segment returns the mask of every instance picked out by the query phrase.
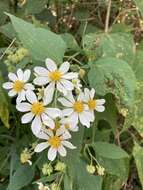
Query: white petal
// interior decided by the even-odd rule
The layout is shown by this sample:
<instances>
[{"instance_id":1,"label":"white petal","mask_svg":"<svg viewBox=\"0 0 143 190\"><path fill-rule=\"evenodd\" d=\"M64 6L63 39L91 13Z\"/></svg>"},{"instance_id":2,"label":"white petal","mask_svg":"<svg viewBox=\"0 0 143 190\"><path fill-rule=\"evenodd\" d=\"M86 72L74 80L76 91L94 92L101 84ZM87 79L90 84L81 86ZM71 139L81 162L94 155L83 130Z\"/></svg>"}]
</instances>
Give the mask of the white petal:
<instances>
[{"instance_id":1,"label":"white petal","mask_svg":"<svg viewBox=\"0 0 143 190\"><path fill-rule=\"evenodd\" d=\"M90 98L93 99L95 95L95 89L93 87L90 92Z\"/></svg>"},{"instance_id":2,"label":"white petal","mask_svg":"<svg viewBox=\"0 0 143 190\"><path fill-rule=\"evenodd\" d=\"M67 91L63 85L59 82L57 82L57 87L58 91L64 94L65 97L67 95Z\"/></svg>"},{"instance_id":3,"label":"white petal","mask_svg":"<svg viewBox=\"0 0 143 190\"><path fill-rule=\"evenodd\" d=\"M64 146L61 145L58 149L59 154L63 157L65 157L67 153L66 148L65 150Z\"/></svg>"},{"instance_id":4,"label":"white petal","mask_svg":"<svg viewBox=\"0 0 143 190\"><path fill-rule=\"evenodd\" d=\"M70 102L74 103L75 102L72 92L69 91L67 95L66 96L66 100L67 98Z\"/></svg>"},{"instance_id":5,"label":"white petal","mask_svg":"<svg viewBox=\"0 0 143 190\"><path fill-rule=\"evenodd\" d=\"M70 139L72 137L70 133L67 131L63 133L62 138L62 139L67 140L65 139Z\"/></svg>"},{"instance_id":6,"label":"white petal","mask_svg":"<svg viewBox=\"0 0 143 190\"><path fill-rule=\"evenodd\" d=\"M92 123L95 119L95 116L94 111L89 112L91 113L91 121Z\"/></svg>"},{"instance_id":7,"label":"white petal","mask_svg":"<svg viewBox=\"0 0 143 190\"><path fill-rule=\"evenodd\" d=\"M60 128L56 130L56 135L59 136L60 136L65 133L65 130L64 129L60 127Z\"/></svg>"},{"instance_id":8,"label":"white petal","mask_svg":"<svg viewBox=\"0 0 143 190\"><path fill-rule=\"evenodd\" d=\"M32 122L31 128L34 135L36 136L36 133L37 135L40 131L42 127L42 123L40 117L38 116L36 116Z\"/></svg>"},{"instance_id":9,"label":"white petal","mask_svg":"<svg viewBox=\"0 0 143 190\"><path fill-rule=\"evenodd\" d=\"M39 76L35 78L33 82L34 82L35 85L39 85L40 86L45 85L50 81L47 75L47 77L41 76Z\"/></svg>"},{"instance_id":10,"label":"white petal","mask_svg":"<svg viewBox=\"0 0 143 190\"><path fill-rule=\"evenodd\" d=\"M74 89L74 85L72 84L73 83L67 80L63 79L60 81L62 85L63 85L66 90L71 91Z\"/></svg>"},{"instance_id":11,"label":"white petal","mask_svg":"<svg viewBox=\"0 0 143 190\"><path fill-rule=\"evenodd\" d=\"M84 91L84 97L85 101L88 101L90 98L90 93L89 89L85 88Z\"/></svg>"},{"instance_id":12,"label":"white petal","mask_svg":"<svg viewBox=\"0 0 143 190\"><path fill-rule=\"evenodd\" d=\"M62 141L62 144L68 148L71 149L75 149L76 147L72 145L73 144L68 141Z\"/></svg>"},{"instance_id":13,"label":"white petal","mask_svg":"<svg viewBox=\"0 0 143 190\"><path fill-rule=\"evenodd\" d=\"M33 120L34 115L30 112L25 114L24 114L21 119L21 121L23 124L31 122L32 118Z\"/></svg>"},{"instance_id":14,"label":"white petal","mask_svg":"<svg viewBox=\"0 0 143 190\"><path fill-rule=\"evenodd\" d=\"M48 76L48 70L47 69L43 67L38 66L34 68L35 73L39 75L40 76Z\"/></svg>"},{"instance_id":15,"label":"white petal","mask_svg":"<svg viewBox=\"0 0 143 190\"><path fill-rule=\"evenodd\" d=\"M10 80L14 82L15 81L19 79L17 77L16 74L12 73L9 73L8 76Z\"/></svg>"},{"instance_id":16,"label":"white petal","mask_svg":"<svg viewBox=\"0 0 143 190\"><path fill-rule=\"evenodd\" d=\"M50 84L45 88L44 93L43 102L44 100L44 105L47 105L52 102L55 89L55 82L50 82Z\"/></svg>"},{"instance_id":17,"label":"white petal","mask_svg":"<svg viewBox=\"0 0 143 190\"><path fill-rule=\"evenodd\" d=\"M97 105L99 106L104 104L105 103L105 99L97 99L96 102Z\"/></svg>"},{"instance_id":18,"label":"white petal","mask_svg":"<svg viewBox=\"0 0 143 190\"><path fill-rule=\"evenodd\" d=\"M46 65L49 71L53 71L57 70L57 66L54 61L48 58L46 60Z\"/></svg>"},{"instance_id":19,"label":"white petal","mask_svg":"<svg viewBox=\"0 0 143 190\"><path fill-rule=\"evenodd\" d=\"M48 151L48 158L51 162L52 161L56 158L57 153L57 149L50 147Z\"/></svg>"},{"instance_id":20,"label":"white petal","mask_svg":"<svg viewBox=\"0 0 143 190\"><path fill-rule=\"evenodd\" d=\"M78 78L78 73L72 72L65 74L62 76L62 78L71 80L72 79Z\"/></svg>"},{"instance_id":21,"label":"white petal","mask_svg":"<svg viewBox=\"0 0 143 190\"><path fill-rule=\"evenodd\" d=\"M24 81L23 80L23 71L20 69L18 69L17 72L18 80Z\"/></svg>"},{"instance_id":22,"label":"white petal","mask_svg":"<svg viewBox=\"0 0 143 190\"><path fill-rule=\"evenodd\" d=\"M25 70L23 77L23 81L26 82L30 79L31 72L28 68L27 70Z\"/></svg>"},{"instance_id":23,"label":"white petal","mask_svg":"<svg viewBox=\"0 0 143 190\"><path fill-rule=\"evenodd\" d=\"M9 96L12 97L16 95L18 93L16 91L12 90L11 89L8 93Z\"/></svg>"},{"instance_id":24,"label":"white petal","mask_svg":"<svg viewBox=\"0 0 143 190\"><path fill-rule=\"evenodd\" d=\"M54 129L55 125L54 121L49 117L45 114L43 112L42 116L42 120L44 124L45 125L52 129Z\"/></svg>"},{"instance_id":25,"label":"white petal","mask_svg":"<svg viewBox=\"0 0 143 190\"><path fill-rule=\"evenodd\" d=\"M88 129L90 126L90 124L91 118L90 121L85 112L81 112L83 113L79 114L79 119L82 125L86 126Z\"/></svg>"},{"instance_id":26,"label":"white petal","mask_svg":"<svg viewBox=\"0 0 143 190\"><path fill-rule=\"evenodd\" d=\"M70 120L76 124L78 123L78 114L74 112L75 113L72 113L69 117Z\"/></svg>"},{"instance_id":27,"label":"white petal","mask_svg":"<svg viewBox=\"0 0 143 190\"><path fill-rule=\"evenodd\" d=\"M95 110L99 112L103 112L105 109L105 107L101 105L102 106L96 106Z\"/></svg>"},{"instance_id":28,"label":"white petal","mask_svg":"<svg viewBox=\"0 0 143 190\"><path fill-rule=\"evenodd\" d=\"M82 101L84 98L84 96L83 92L79 92L81 93L79 94L77 99L78 101Z\"/></svg>"},{"instance_id":29,"label":"white petal","mask_svg":"<svg viewBox=\"0 0 143 190\"><path fill-rule=\"evenodd\" d=\"M73 113L73 109L71 108L67 108L69 109L64 109L62 112L63 116L68 116L72 114Z\"/></svg>"},{"instance_id":30,"label":"white petal","mask_svg":"<svg viewBox=\"0 0 143 190\"><path fill-rule=\"evenodd\" d=\"M29 90L34 90L35 89L33 85L31 83L27 83L24 85L24 89Z\"/></svg>"},{"instance_id":31,"label":"white petal","mask_svg":"<svg viewBox=\"0 0 143 190\"><path fill-rule=\"evenodd\" d=\"M25 103L21 103L17 105L16 104L16 109L21 112L26 112L31 110L31 104L24 102Z\"/></svg>"},{"instance_id":32,"label":"white petal","mask_svg":"<svg viewBox=\"0 0 143 190\"><path fill-rule=\"evenodd\" d=\"M45 113L49 115L51 118L55 118L60 116L61 114L61 110L57 108L46 108Z\"/></svg>"},{"instance_id":33,"label":"white petal","mask_svg":"<svg viewBox=\"0 0 143 190\"><path fill-rule=\"evenodd\" d=\"M23 90L19 93L18 94L18 95L16 100L17 105L18 104L25 100L25 90Z\"/></svg>"},{"instance_id":34,"label":"white petal","mask_svg":"<svg viewBox=\"0 0 143 190\"><path fill-rule=\"evenodd\" d=\"M35 147L34 152L41 152L47 148L49 146L47 142L44 142L39 144Z\"/></svg>"},{"instance_id":35,"label":"white petal","mask_svg":"<svg viewBox=\"0 0 143 190\"><path fill-rule=\"evenodd\" d=\"M59 71L64 74L65 73L69 70L70 66L70 63L66 61L67 62L62 62L64 63L60 66Z\"/></svg>"},{"instance_id":36,"label":"white petal","mask_svg":"<svg viewBox=\"0 0 143 190\"><path fill-rule=\"evenodd\" d=\"M7 82L3 84L3 88L8 89L12 89L13 87L13 83L11 82Z\"/></svg>"},{"instance_id":37,"label":"white petal","mask_svg":"<svg viewBox=\"0 0 143 190\"><path fill-rule=\"evenodd\" d=\"M58 101L64 106L68 107L72 107L73 105L73 103L72 103L68 100L65 98L58 98Z\"/></svg>"},{"instance_id":38,"label":"white petal","mask_svg":"<svg viewBox=\"0 0 143 190\"><path fill-rule=\"evenodd\" d=\"M37 135L36 133L36 137L40 138L38 139L48 140L49 138L49 137L44 131L40 131Z\"/></svg>"},{"instance_id":39,"label":"white petal","mask_svg":"<svg viewBox=\"0 0 143 190\"><path fill-rule=\"evenodd\" d=\"M29 90L26 92L26 97L29 102L32 103L37 102L37 98L34 92Z\"/></svg>"}]
</instances>

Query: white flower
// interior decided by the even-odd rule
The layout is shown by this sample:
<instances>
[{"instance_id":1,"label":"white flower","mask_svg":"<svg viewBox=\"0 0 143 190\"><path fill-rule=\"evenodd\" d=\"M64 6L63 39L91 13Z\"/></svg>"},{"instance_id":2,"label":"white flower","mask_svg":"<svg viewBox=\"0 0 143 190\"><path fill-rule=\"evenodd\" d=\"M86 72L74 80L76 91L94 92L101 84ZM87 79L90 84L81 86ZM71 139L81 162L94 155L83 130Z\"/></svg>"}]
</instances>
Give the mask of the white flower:
<instances>
[{"instance_id":1,"label":"white flower","mask_svg":"<svg viewBox=\"0 0 143 190\"><path fill-rule=\"evenodd\" d=\"M32 90L30 93L30 91L26 93L26 97L28 101L29 102L24 102L20 103L16 106L17 110L21 112L29 112L25 114L24 114L21 119L22 123L28 123L32 121L32 123L31 128L34 135L36 135L41 130L43 122L46 125L51 126L49 127L54 128L54 123L53 119L60 116L61 115L61 111L59 109L55 108L47 108L47 103L43 102L39 102L34 92Z\"/></svg>"},{"instance_id":2,"label":"white flower","mask_svg":"<svg viewBox=\"0 0 143 190\"><path fill-rule=\"evenodd\" d=\"M62 157L65 157L67 153L66 149L64 148L66 147L70 149L74 149L77 147L73 146L69 141L66 141L72 137L67 133L64 132L60 129L56 130L56 132L53 131L49 129L49 130L46 131L46 133L43 131L36 135L38 138L46 140L46 142L43 142L39 144L36 146L34 151L36 152L40 152L49 147L50 147L48 151L48 158L51 162L52 161L56 158L58 152Z\"/></svg>"},{"instance_id":3,"label":"white flower","mask_svg":"<svg viewBox=\"0 0 143 190\"><path fill-rule=\"evenodd\" d=\"M79 91L81 91L82 84L81 84L79 79L77 78L76 78L72 80L72 82L74 86L75 89Z\"/></svg>"},{"instance_id":4,"label":"white flower","mask_svg":"<svg viewBox=\"0 0 143 190\"><path fill-rule=\"evenodd\" d=\"M94 112L95 110L99 112L103 112L105 109L104 105L103 104L105 103L105 99L94 99L95 93L95 89L93 88L90 90L86 88L84 90L84 102L87 104L90 111L92 115L92 121L94 121L95 117Z\"/></svg>"},{"instance_id":5,"label":"white flower","mask_svg":"<svg viewBox=\"0 0 143 190\"><path fill-rule=\"evenodd\" d=\"M55 89L56 87L58 91L59 91L65 95L66 95L68 91L72 91L74 87L73 82L72 84L71 80L77 78L79 73L69 72L68 73L70 66L69 62L64 62L58 69L56 63L52 60L48 58L46 60L46 65L47 69L39 66L40 67L35 67L34 70L36 74L36 78L34 80L34 84L42 86L48 84L48 85L46 88L47 91L51 93L48 94L51 96L47 97L52 99Z\"/></svg>"},{"instance_id":6,"label":"white flower","mask_svg":"<svg viewBox=\"0 0 143 190\"><path fill-rule=\"evenodd\" d=\"M11 90L8 93L9 96L13 97L17 95L17 100L16 98L17 103L21 103L20 102L25 100L25 96L27 91L29 90L31 90L29 91L34 90L34 86L30 83L27 83L30 78L31 72L30 70L25 70L24 72L20 69L18 69L17 72L17 74L11 73L8 74L8 77L11 82L7 82L3 84L3 88L8 89L6 90Z\"/></svg>"},{"instance_id":7,"label":"white flower","mask_svg":"<svg viewBox=\"0 0 143 190\"><path fill-rule=\"evenodd\" d=\"M89 128L90 127L90 123L92 119L92 116L89 110L87 105L85 103L84 105L83 98L83 93L80 93L78 96L77 100L75 100L71 92L69 92L67 96L64 97L66 98L58 98L58 101L64 106L68 108L66 109L64 109L63 112L63 116L68 116L69 119L77 124L79 120L81 123L81 124Z\"/></svg>"},{"instance_id":8,"label":"white flower","mask_svg":"<svg viewBox=\"0 0 143 190\"><path fill-rule=\"evenodd\" d=\"M37 182L38 186L38 190L49 190L51 189L47 186L44 186L43 183L39 182Z\"/></svg>"},{"instance_id":9,"label":"white flower","mask_svg":"<svg viewBox=\"0 0 143 190\"><path fill-rule=\"evenodd\" d=\"M63 118L60 120L61 128L62 129L64 130L62 131L69 132L67 131L77 132L79 128L75 122L70 120L69 118Z\"/></svg>"}]
</instances>

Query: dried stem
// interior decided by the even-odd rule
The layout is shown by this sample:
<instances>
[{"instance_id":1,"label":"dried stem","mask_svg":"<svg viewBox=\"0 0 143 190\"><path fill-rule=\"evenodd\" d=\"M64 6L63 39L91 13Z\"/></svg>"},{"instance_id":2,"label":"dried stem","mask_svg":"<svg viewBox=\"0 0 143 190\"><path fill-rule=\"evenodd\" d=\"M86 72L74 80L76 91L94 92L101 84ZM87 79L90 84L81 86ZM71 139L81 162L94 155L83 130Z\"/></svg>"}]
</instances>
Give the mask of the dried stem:
<instances>
[{"instance_id":1,"label":"dried stem","mask_svg":"<svg viewBox=\"0 0 143 190\"><path fill-rule=\"evenodd\" d=\"M111 6L112 0L108 0L107 12L106 16L105 27L105 33L108 33L109 26L109 22L110 16Z\"/></svg>"}]
</instances>

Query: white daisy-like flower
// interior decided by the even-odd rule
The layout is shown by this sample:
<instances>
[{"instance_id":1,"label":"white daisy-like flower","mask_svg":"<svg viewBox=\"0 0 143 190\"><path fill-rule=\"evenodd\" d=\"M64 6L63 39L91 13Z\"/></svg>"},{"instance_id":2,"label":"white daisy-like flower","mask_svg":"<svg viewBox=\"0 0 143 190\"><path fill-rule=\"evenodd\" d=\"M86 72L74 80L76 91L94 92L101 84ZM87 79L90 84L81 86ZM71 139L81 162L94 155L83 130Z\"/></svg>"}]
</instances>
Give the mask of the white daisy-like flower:
<instances>
[{"instance_id":1,"label":"white daisy-like flower","mask_svg":"<svg viewBox=\"0 0 143 190\"><path fill-rule=\"evenodd\" d=\"M17 95L17 100L16 98L17 103L21 103L20 102L25 100L26 92L30 90L30 91L34 90L34 86L30 83L27 83L30 78L31 72L31 71L27 69L28 70L23 71L20 69L18 69L16 74L14 73L10 73L9 72L8 77L10 81L11 82L7 82L3 84L3 88L7 89L8 91L9 89L8 95L11 97L13 97Z\"/></svg>"},{"instance_id":2,"label":"white daisy-like flower","mask_svg":"<svg viewBox=\"0 0 143 190\"><path fill-rule=\"evenodd\" d=\"M77 132L79 129L78 125L73 121L72 121L68 118L62 118L60 121L61 129L63 129L63 131L67 132L72 131L73 132Z\"/></svg>"},{"instance_id":3,"label":"white daisy-like flower","mask_svg":"<svg viewBox=\"0 0 143 190\"><path fill-rule=\"evenodd\" d=\"M75 100L72 94L72 92L69 92L68 95L63 98L58 98L58 100L63 106L67 107L67 108L63 110L63 116L68 116L68 118L76 124L77 124L79 120L81 124L89 128L90 127L90 123L92 119L92 116L90 111L89 110L87 105L85 104L84 104L83 100L83 96L84 96L82 92L78 95L77 100Z\"/></svg>"},{"instance_id":4,"label":"white daisy-like flower","mask_svg":"<svg viewBox=\"0 0 143 190\"><path fill-rule=\"evenodd\" d=\"M77 78L76 78L72 80L72 82L74 86L74 88L80 92L82 87L82 84L81 84L79 79Z\"/></svg>"},{"instance_id":5,"label":"white daisy-like flower","mask_svg":"<svg viewBox=\"0 0 143 190\"><path fill-rule=\"evenodd\" d=\"M38 99L34 92L33 91L29 91L26 93L26 97L28 101L29 102L24 102L20 103L16 106L17 110L21 112L27 112L27 113L23 115L21 119L22 123L28 123L32 121L32 123L31 128L34 135L35 135L40 132L41 129L43 124L50 126L52 128L54 128L54 123L53 119L60 116L61 115L61 111L57 108L48 108L45 106L49 105L43 101L38 101ZM48 103L50 103L49 101Z\"/></svg>"},{"instance_id":6,"label":"white daisy-like flower","mask_svg":"<svg viewBox=\"0 0 143 190\"><path fill-rule=\"evenodd\" d=\"M93 122L95 118L94 111L103 112L105 109L104 102L105 104L105 99L96 99L94 98L95 94L95 89L93 88L90 90L86 88L84 90L84 99L83 97L84 102L88 105L89 111L91 112L92 116L92 120Z\"/></svg>"},{"instance_id":7,"label":"white daisy-like flower","mask_svg":"<svg viewBox=\"0 0 143 190\"><path fill-rule=\"evenodd\" d=\"M52 99L55 89L56 89L65 95L66 95L68 91L72 91L74 88L74 86L71 80L76 78L78 77L78 73L72 72L68 72L70 67L70 63L68 62L64 62L58 69L56 63L52 60L48 58L46 60L46 67L48 68L41 67L39 66L34 68L35 74L36 74L36 78L34 80L34 84L41 86L44 85L48 84L48 87L47 85L46 89L49 93L50 90L49 96L50 94L51 99Z\"/></svg>"},{"instance_id":8,"label":"white daisy-like flower","mask_svg":"<svg viewBox=\"0 0 143 190\"><path fill-rule=\"evenodd\" d=\"M70 149L75 149L76 147L72 145L73 144L68 141L71 137L68 133L63 132L63 130L59 129L55 132L49 129L50 130L46 130L46 132L42 131L38 134L36 136L41 139L46 140L46 142L39 143L35 148L34 152L40 152L44 150L49 147L48 154L48 158L51 162L52 161L56 158L58 152L62 157L65 157L67 153L66 149L64 148L66 147Z\"/></svg>"}]
</instances>

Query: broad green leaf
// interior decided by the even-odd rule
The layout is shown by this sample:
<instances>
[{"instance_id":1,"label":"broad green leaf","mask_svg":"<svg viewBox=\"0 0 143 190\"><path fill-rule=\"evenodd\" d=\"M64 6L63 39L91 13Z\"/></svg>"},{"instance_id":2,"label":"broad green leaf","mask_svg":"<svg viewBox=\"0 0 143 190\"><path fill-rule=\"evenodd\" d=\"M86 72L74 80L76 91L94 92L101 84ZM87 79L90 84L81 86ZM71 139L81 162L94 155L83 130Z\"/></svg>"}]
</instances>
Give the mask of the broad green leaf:
<instances>
[{"instance_id":1,"label":"broad green leaf","mask_svg":"<svg viewBox=\"0 0 143 190\"><path fill-rule=\"evenodd\" d=\"M139 10L143 18L143 0L133 0L135 4Z\"/></svg>"},{"instance_id":2,"label":"broad green leaf","mask_svg":"<svg viewBox=\"0 0 143 190\"><path fill-rule=\"evenodd\" d=\"M139 146L136 142L133 149L133 154L135 161L139 177L140 181L142 185L143 188L143 147Z\"/></svg>"},{"instance_id":3,"label":"broad green leaf","mask_svg":"<svg viewBox=\"0 0 143 190\"><path fill-rule=\"evenodd\" d=\"M86 53L89 58L89 60L94 60L98 57L113 57L125 60L126 61L129 63L132 63L134 59L135 51L135 45L133 39L133 38L130 34L118 32L119 33L112 33L107 35L104 33L98 33L100 34L94 33L90 33L86 35L85 36L83 39L84 49Z\"/></svg>"},{"instance_id":4,"label":"broad green leaf","mask_svg":"<svg viewBox=\"0 0 143 190\"><path fill-rule=\"evenodd\" d=\"M124 182L122 181L124 180L122 180L118 177L110 175L106 175L105 180L104 178L104 183L103 190L121 190L121 186L122 187Z\"/></svg>"},{"instance_id":5,"label":"broad green leaf","mask_svg":"<svg viewBox=\"0 0 143 190\"><path fill-rule=\"evenodd\" d=\"M137 87L135 93L135 100L134 100L132 108L129 111L128 109L127 115L124 126L124 129L126 129L131 126L135 126L133 127L138 131L141 136L143 136L143 108L142 104L143 100L143 73L142 75L143 67L143 52L142 50L138 50L136 56L135 63L134 61L133 69L135 72L135 73L137 80Z\"/></svg>"},{"instance_id":6,"label":"broad green leaf","mask_svg":"<svg viewBox=\"0 0 143 190\"><path fill-rule=\"evenodd\" d=\"M100 156L111 159L119 159L128 157L128 154L122 149L116 145L115 144L111 144L106 142L102 142L98 141L100 142L95 142L92 146L96 153Z\"/></svg>"},{"instance_id":7,"label":"broad green leaf","mask_svg":"<svg viewBox=\"0 0 143 190\"><path fill-rule=\"evenodd\" d=\"M9 124L9 109L6 97L5 98L4 89L2 87L3 79L1 73L0 74L0 95L1 99L0 104L0 118L3 123L4 123L5 127L9 128L10 127Z\"/></svg>"},{"instance_id":8,"label":"broad green leaf","mask_svg":"<svg viewBox=\"0 0 143 190\"><path fill-rule=\"evenodd\" d=\"M8 186L8 189L6 190L21 190L22 187L23 189L23 187L28 185L32 180L34 176L34 168L30 167L32 166L26 165L22 165L19 167L18 168L12 176L10 180L10 182Z\"/></svg>"},{"instance_id":9,"label":"broad green leaf","mask_svg":"<svg viewBox=\"0 0 143 190\"><path fill-rule=\"evenodd\" d=\"M27 22L12 15L8 14L12 22L14 28L17 33L19 38L23 44L29 51L30 52L32 57L36 60L39 60L44 61L47 57L50 58L54 60L59 64L61 63L65 52L66 47L65 43L61 37L61 36L54 33L46 29L41 28L37 28L33 25Z\"/></svg>"},{"instance_id":10,"label":"broad green leaf","mask_svg":"<svg viewBox=\"0 0 143 190\"><path fill-rule=\"evenodd\" d=\"M128 178L129 172L129 158L113 159L112 159L105 157L100 156L97 154L96 153L96 158L100 164L101 166L105 168L105 173L107 173L111 175L113 175L119 178L121 178L119 179L123 181L121 182L125 182Z\"/></svg>"},{"instance_id":11,"label":"broad green leaf","mask_svg":"<svg viewBox=\"0 0 143 190\"><path fill-rule=\"evenodd\" d=\"M73 50L80 50L80 49L74 37L73 35L72 37L72 35L68 33L63 33L65 34L61 34L61 36L65 42L68 49Z\"/></svg>"},{"instance_id":12,"label":"broad green leaf","mask_svg":"<svg viewBox=\"0 0 143 190\"><path fill-rule=\"evenodd\" d=\"M26 14L36 14L41 12L45 7L45 6L48 2L48 0L28 0L25 5L25 10Z\"/></svg>"},{"instance_id":13,"label":"broad green leaf","mask_svg":"<svg viewBox=\"0 0 143 190\"><path fill-rule=\"evenodd\" d=\"M8 23L0 27L0 32L2 33L9 38L12 39L16 37L16 33L11 23Z\"/></svg>"},{"instance_id":14,"label":"broad green leaf","mask_svg":"<svg viewBox=\"0 0 143 190\"><path fill-rule=\"evenodd\" d=\"M136 79L133 71L131 68L125 61L114 58L102 58L90 64L90 70L88 74L88 78L89 80L90 86L96 89L97 94L103 96L107 94L107 93L111 93L114 94L119 105L125 106L130 106L133 104L134 96L136 85Z\"/></svg>"},{"instance_id":15,"label":"broad green leaf","mask_svg":"<svg viewBox=\"0 0 143 190\"><path fill-rule=\"evenodd\" d=\"M80 159L79 159L75 166L74 165L76 172L77 170L76 175L76 180L77 190L102 190L102 178L101 176L97 176L89 174L86 170L86 163Z\"/></svg>"}]
</instances>

